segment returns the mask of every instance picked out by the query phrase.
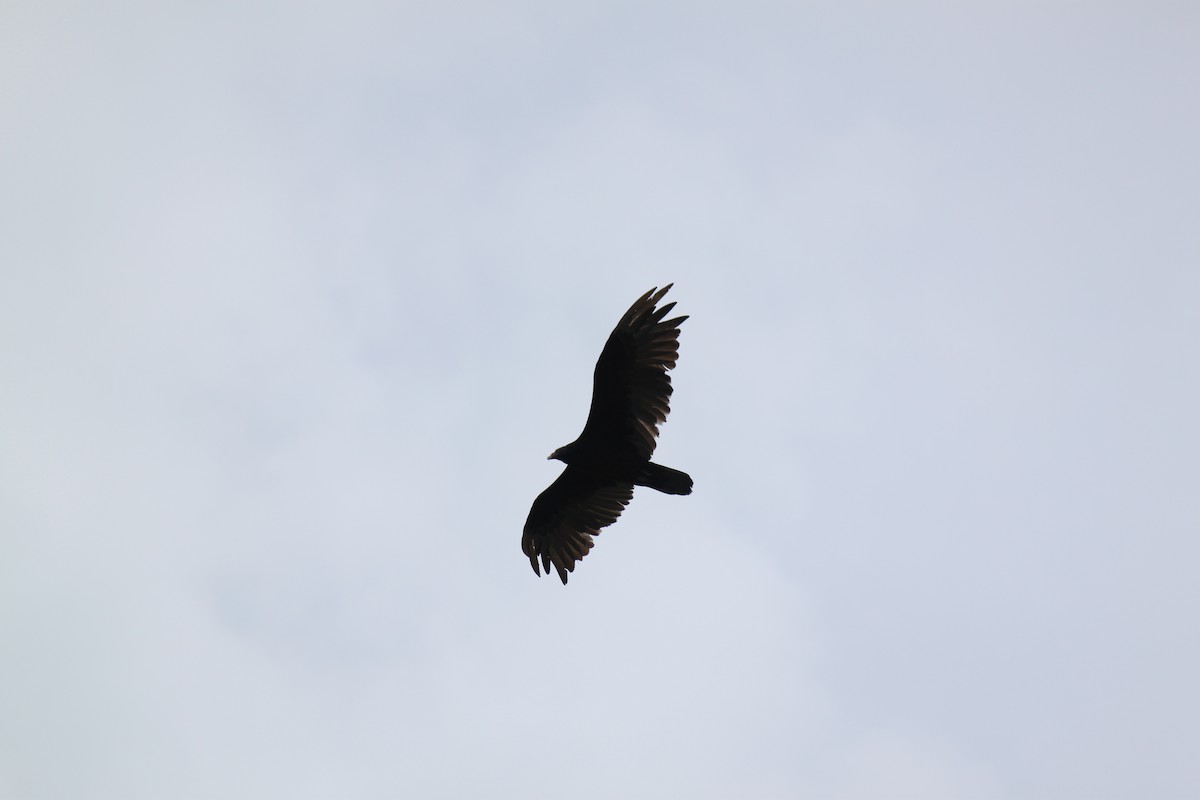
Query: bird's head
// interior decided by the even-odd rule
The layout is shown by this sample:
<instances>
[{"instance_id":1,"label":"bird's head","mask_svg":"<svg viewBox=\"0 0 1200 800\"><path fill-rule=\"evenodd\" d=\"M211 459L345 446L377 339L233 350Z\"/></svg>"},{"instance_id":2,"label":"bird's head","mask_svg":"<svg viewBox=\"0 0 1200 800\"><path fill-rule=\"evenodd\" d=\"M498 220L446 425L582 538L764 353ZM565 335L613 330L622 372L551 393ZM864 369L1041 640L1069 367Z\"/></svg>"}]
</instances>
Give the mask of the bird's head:
<instances>
[{"instance_id":1,"label":"bird's head","mask_svg":"<svg viewBox=\"0 0 1200 800\"><path fill-rule=\"evenodd\" d=\"M570 445L566 445L555 450L546 458L549 460L559 460L565 463L568 463Z\"/></svg>"}]
</instances>

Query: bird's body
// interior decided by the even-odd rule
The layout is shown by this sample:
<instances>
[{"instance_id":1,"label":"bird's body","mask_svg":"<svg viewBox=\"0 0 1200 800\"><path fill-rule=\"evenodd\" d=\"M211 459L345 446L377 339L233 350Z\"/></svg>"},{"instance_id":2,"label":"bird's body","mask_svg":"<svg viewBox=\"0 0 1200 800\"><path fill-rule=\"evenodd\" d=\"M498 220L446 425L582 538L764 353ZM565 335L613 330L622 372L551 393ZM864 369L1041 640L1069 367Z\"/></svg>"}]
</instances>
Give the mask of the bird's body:
<instances>
[{"instance_id":1,"label":"bird's body","mask_svg":"<svg viewBox=\"0 0 1200 800\"><path fill-rule=\"evenodd\" d=\"M535 500L524 528L522 547L537 574L553 565L564 585L576 562L586 555L600 529L614 523L631 498L635 484L672 494L691 494L692 481L688 474L651 462L659 426L667 417L672 389L667 371L675 366L678 355L679 326L687 316L663 321L675 304L655 307L672 285L656 290L652 289L636 301L613 329L596 365L591 409L583 431L575 441L556 450L549 456L568 465L559 478Z\"/></svg>"}]
</instances>

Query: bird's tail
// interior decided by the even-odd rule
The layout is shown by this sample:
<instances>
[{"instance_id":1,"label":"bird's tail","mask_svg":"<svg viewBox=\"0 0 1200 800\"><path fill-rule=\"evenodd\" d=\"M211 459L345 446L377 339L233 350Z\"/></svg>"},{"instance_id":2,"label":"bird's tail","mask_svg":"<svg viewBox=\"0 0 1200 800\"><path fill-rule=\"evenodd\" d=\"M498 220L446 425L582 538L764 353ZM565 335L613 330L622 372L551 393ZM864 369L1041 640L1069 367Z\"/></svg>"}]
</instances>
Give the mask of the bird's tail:
<instances>
[{"instance_id":1,"label":"bird's tail","mask_svg":"<svg viewBox=\"0 0 1200 800\"><path fill-rule=\"evenodd\" d=\"M661 492L678 495L687 495L692 492L693 482L691 477L686 473L651 462L646 464L635 484L649 487Z\"/></svg>"}]
</instances>

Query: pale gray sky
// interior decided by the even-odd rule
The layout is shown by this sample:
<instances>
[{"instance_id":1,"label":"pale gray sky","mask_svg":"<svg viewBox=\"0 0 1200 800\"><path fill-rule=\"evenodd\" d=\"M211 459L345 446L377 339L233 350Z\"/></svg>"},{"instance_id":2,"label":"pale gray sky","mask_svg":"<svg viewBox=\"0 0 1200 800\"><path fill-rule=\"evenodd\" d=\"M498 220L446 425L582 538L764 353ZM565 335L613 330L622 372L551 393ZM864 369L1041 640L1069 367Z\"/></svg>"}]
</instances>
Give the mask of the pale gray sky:
<instances>
[{"instance_id":1,"label":"pale gray sky","mask_svg":"<svg viewBox=\"0 0 1200 800\"><path fill-rule=\"evenodd\" d=\"M523 798L1182 798L1200 795L1200 581L1200 233L1200 12L1192 3L352 3L6 3L0 13L0 750L0 799ZM576 437L586 415L592 367L610 327L636 296L669 281L687 323L659 460L692 473L697 492L683 499L642 490L565 586L533 575L518 543L528 504L559 472L544 454Z\"/></svg>"}]
</instances>

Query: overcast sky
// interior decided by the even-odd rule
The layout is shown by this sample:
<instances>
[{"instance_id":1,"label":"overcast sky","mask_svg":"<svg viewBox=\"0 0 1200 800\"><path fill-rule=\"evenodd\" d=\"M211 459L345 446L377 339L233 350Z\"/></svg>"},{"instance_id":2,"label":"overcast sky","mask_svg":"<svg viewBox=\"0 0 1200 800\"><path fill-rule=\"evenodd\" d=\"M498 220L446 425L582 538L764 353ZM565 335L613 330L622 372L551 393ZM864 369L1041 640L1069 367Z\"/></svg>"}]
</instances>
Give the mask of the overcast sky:
<instances>
[{"instance_id":1,"label":"overcast sky","mask_svg":"<svg viewBox=\"0 0 1200 800\"><path fill-rule=\"evenodd\" d=\"M336 3L8 2L0 11L0 799L506 798L1161 799L1200 797L1200 423L1200 8L1192 3ZM684 324L674 400L656 457L696 479L689 498L640 491L566 585L533 575L518 543L530 502L561 470L545 454L576 437L587 414L593 364L612 325L640 293L672 281Z\"/></svg>"}]
</instances>

